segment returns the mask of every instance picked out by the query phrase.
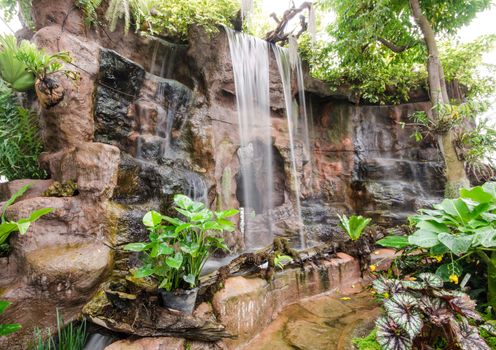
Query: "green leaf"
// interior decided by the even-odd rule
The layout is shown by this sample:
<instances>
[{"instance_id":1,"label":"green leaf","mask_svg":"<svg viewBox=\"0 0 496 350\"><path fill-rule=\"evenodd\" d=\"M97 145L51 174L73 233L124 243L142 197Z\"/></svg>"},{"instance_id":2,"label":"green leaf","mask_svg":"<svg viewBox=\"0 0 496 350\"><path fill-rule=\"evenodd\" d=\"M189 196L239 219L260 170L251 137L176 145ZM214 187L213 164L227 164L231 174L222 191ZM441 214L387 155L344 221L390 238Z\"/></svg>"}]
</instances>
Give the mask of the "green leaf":
<instances>
[{"instance_id":1,"label":"green leaf","mask_svg":"<svg viewBox=\"0 0 496 350\"><path fill-rule=\"evenodd\" d=\"M423 220L418 222L416 226L420 229L437 233L446 232L450 232L450 230L448 226L442 223L438 222L434 220Z\"/></svg>"},{"instance_id":2,"label":"green leaf","mask_svg":"<svg viewBox=\"0 0 496 350\"><path fill-rule=\"evenodd\" d=\"M152 266L151 265L148 265L144 266L135 271L134 276L134 277L139 278L144 278L150 276L154 274L154 270Z\"/></svg>"},{"instance_id":3,"label":"green leaf","mask_svg":"<svg viewBox=\"0 0 496 350\"><path fill-rule=\"evenodd\" d=\"M422 248L430 248L436 246L439 242L438 238L438 234L432 231L418 230L413 234L408 237L408 240L410 244L415 245Z\"/></svg>"},{"instance_id":4,"label":"green leaf","mask_svg":"<svg viewBox=\"0 0 496 350\"><path fill-rule=\"evenodd\" d=\"M150 255L152 258L156 258L163 255L169 255L175 252L173 248L168 246L167 244L158 242L154 242L152 248Z\"/></svg>"},{"instance_id":5,"label":"green leaf","mask_svg":"<svg viewBox=\"0 0 496 350\"><path fill-rule=\"evenodd\" d=\"M184 223L176 227L175 232L175 234L178 234L185 230L189 229L193 226L189 223Z\"/></svg>"},{"instance_id":6,"label":"green leaf","mask_svg":"<svg viewBox=\"0 0 496 350\"><path fill-rule=\"evenodd\" d=\"M392 236L387 236L380 240L375 243L379 245L381 246L398 249L402 249L407 247L410 246L409 240L407 236L400 236L390 235Z\"/></svg>"},{"instance_id":7,"label":"green leaf","mask_svg":"<svg viewBox=\"0 0 496 350\"><path fill-rule=\"evenodd\" d=\"M190 274L183 276L183 280L189 284L191 288L194 288L196 285L196 279L195 275L191 274Z\"/></svg>"},{"instance_id":8,"label":"green leaf","mask_svg":"<svg viewBox=\"0 0 496 350\"><path fill-rule=\"evenodd\" d=\"M229 210L222 211L220 212L216 212L215 214L217 218L222 219L226 218L231 217L238 214L239 212L240 211L235 209L231 209Z\"/></svg>"},{"instance_id":9,"label":"green leaf","mask_svg":"<svg viewBox=\"0 0 496 350\"><path fill-rule=\"evenodd\" d=\"M459 222L465 224L469 221L470 217L470 211L466 203L461 199L445 199L439 206L446 212L456 219Z\"/></svg>"},{"instance_id":10,"label":"green leaf","mask_svg":"<svg viewBox=\"0 0 496 350\"><path fill-rule=\"evenodd\" d=\"M147 249L148 245L148 243L131 243L124 246L123 249L127 251L140 252L141 252Z\"/></svg>"},{"instance_id":11,"label":"green leaf","mask_svg":"<svg viewBox=\"0 0 496 350\"><path fill-rule=\"evenodd\" d=\"M362 217L363 216L358 216L354 215L349 218L345 215L342 216L338 215L340 221L340 225L345 231L352 240L358 240L361 236L364 230L368 225L371 221L371 219Z\"/></svg>"},{"instance_id":12,"label":"green leaf","mask_svg":"<svg viewBox=\"0 0 496 350\"><path fill-rule=\"evenodd\" d=\"M194 201L188 197L184 195L180 194L178 194L174 196L174 201L175 205L182 209L188 210L192 208L194 203Z\"/></svg>"},{"instance_id":13,"label":"green leaf","mask_svg":"<svg viewBox=\"0 0 496 350\"><path fill-rule=\"evenodd\" d=\"M143 218L143 223L146 227L151 228L158 226L162 221L162 215L159 213L155 211L148 211Z\"/></svg>"},{"instance_id":14,"label":"green leaf","mask_svg":"<svg viewBox=\"0 0 496 350\"><path fill-rule=\"evenodd\" d=\"M441 243L438 244L431 248L429 252L431 256L442 256L450 251L448 247Z\"/></svg>"},{"instance_id":15,"label":"green leaf","mask_svg":"<svg viewBox=\"0 0 496 350\"><path fill-rule=\"evenodd\" d=\"M183 255L180 253L176 253L174 257L167 257L166 262L167 265L172 268L178 270L181 268L183 261Z\"/></svg>"},{"instance_id":16,"label":"green leaf","mask_svg":"<svg viewBox=\"0 0 496 350\"><path fill-rule=\"evenodd\" d=\"M6 301L4 301L0 300L0 314L2 314L11 304L10 302Z\"/></svg>"},{"instance_id":17,"label":"green leaf","mask_svg":"<svg viewBox=\"0 0 496 350\"><path fill-rule=\"evenodd\" d=\"M3 244L8 238L11 233L17 231L17 224L15 223L6 222L0 224L0 244Z\"/></svg>"},{"instance_id":18,"label":"green leaf","mask_svg":"<svg viewBox=\"0 0 496 350\"><path fill-rule=\"evenodd\" d=\"M484 227L479 229L475 230L475 234L473 236L472 246L475 248L476 247L482 246L486 248L489 248L496 247L496 241L495 237L496 235L496 231L494 228L490 227Z\"/></svg>"},{"instance_id":19,"label":"green leaf","mask_svg":"<svg viewBox=\"0 0 496 350\"><path fill-rule=\"evenodd\" d=\"M450 276L453 274L459 276L461 276L463 271L461 267L457 262L452 262L454 263L449 263L441 265L436 271L436 275L438 275L445 282L450 282Z\"/></svg>"},{"instance_id":20,"label":"green leaf","mask_svg":"<svg viewBox=\"0 0 496 350\"><path fill-rule=\"evenodd\" d=\"M0 336L5 336L13 333L16 332L22 328L23 327L19 324L0 324Z\"/></svg>"},{"instance_id":21,"label":"green leaf","mask_svg":"<svg viewBox=\"0 0 496 350\"><path fill-rule=\"evenodd\" d=\"M27 184L19 189L11 198L6 201L2 207L2 218L6 217L5 216L5 213L8 208L9 207L19 198L24 195L24 194L31 186L31 184Z\"/></svg>"},{"instance_id":22,"label":"green leaf","mask_svg":"<svg viewBox=\"0 0 496 350\"><path fill-rule=\"evenodd\" d=\"M460 194L461 192L461 198L471 199L472 200L479 203L489 203L494 202L496 201L496 197L495 197L490 193L486 192L483 187L479 186L478 186L469 190L465 189L461 189Z\"/></svg>"},{"instance_id":23,"label":"green leaf","mask_svg":"<svg viewBox=\"0 0 496 350\"><path fill-rule=\"evenodd\" d=\"M40 209L33 212L32 212L28 218L24 218L19 220L18 223L22 223L20 224L27 223L32 223L38 220L39 218L52 212L54 210L51 208L43 208L45 209Z\"/></svg>"},{"instance_id":24,"label":"green leaf","mask_svg":"<svg viewBox=\"0 0 496 350\"><path fill-rule=\"evenodd\" d=\"M447 233L440 233L438 236L439 241L443 244L448 248L449 248L452 253L459 256L467 252L471 248L473 236L457 236Z\"/></svg>"}]
</instances>

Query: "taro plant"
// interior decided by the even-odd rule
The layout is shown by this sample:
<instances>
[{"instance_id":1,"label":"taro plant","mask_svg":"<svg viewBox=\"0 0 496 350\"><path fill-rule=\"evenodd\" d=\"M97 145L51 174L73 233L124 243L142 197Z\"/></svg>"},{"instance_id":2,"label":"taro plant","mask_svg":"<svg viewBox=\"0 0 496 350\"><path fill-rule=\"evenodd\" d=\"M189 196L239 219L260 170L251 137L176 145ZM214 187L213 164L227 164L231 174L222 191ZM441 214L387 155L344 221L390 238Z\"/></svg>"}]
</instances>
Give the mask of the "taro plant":
<instances>
[{"instance_id":1,"label":"taro plant","mask_svg":"<svg viewBox=\"0 0 496 350\"><path fill-rule=\"evenodd\" d=\"M443 279L433 273L423 273L418 276L418 280L402 280L379 278L373 282L373 286L378 296L382 300L385 314L376 320L377 334L377 340L383 350L433 349L437 345L444 349L450 349L471 350L475 349L482 350L490 349L480 335L478 329L474 324L483 320L475 310L476 303L464 292L443 289Z\"/></svg>"},{"instance_id":2,"label":"taro plant","mask_svg":"<svg viewBox=\"0 0 496 350\"><path fill-rule=\"evenodd\" d=\"M402 248L408 245L414 248L419 248L431 256L448 262L439 267L435 273L447 280L458 283L458 278L463 272L459 261L474 256L487 266L488 302L495 310L496 306L496 183L491 182L483 185L460 191L461 197L454 199L447 199L430 209L420 210L419 214L410 218L411 223L418 229L404 241L407 238L391 236L379 241L378 244L389 247Z\"/></svg>"},{"instance_id":3,"label":"taro plant","mask_svg":"<svg viewBox=\"0 0 496 350\"><path fill-rule=\"evenodd\" d=\"M19 324L0 324L0 337L8 335L17 331L21 329L21 325ZM11 303L6 301L0 301L0 315L9 307Z\"/></svg>"},{"instance_id":4,"label":"taro plant","mask_svg":"<svg viewBox=\"0 0 496 350\"><path fill-rule=\"evenodd\" d=\"M368 225L371 221L371 219L360 216L353 215L349 218L345 215L338 215L340 221L340 225L345 231L351 239L351 240L356 241L360 238L363 232Z\"/></svg>"},{"instance_id":5,"label":"taro plant","mask_svg":"<svg viewBox=\"0 0 496 350\"><path fill-rule=\"evenodd\" d=\"M203 267L211 252L218 249L227 251L228 247L224 244L224 239L218 236L224 231L234 231L234 224L226 219L237 214L238 210L229 210L218 212L213 212L205 207L203 203L195 202L185 195L176 195L174 198L175 210L180 214L181 218L176 218L163 215L155 211L148 212L143 218L143 222L149 232L149 242L127 244L124 249L128 251L141 252L143 265L133 273L135 278L143 278L151 276L157 280L160 288L169 291L180 289L194 289L198 284L198 280Z\"/></svg>"},{"instance_id":6,"label":"taro plant","mask_svg":"<svg viewBox=\"0 0 496 350\"><path fill-rule=\"evenodd\" d=\"M0 245L4 244L12 233L18 232L22 235L26 234L31 224L36 221L41 217L51 212L53 210L50 208L46 208L37 210L31 213L29 217L21 219L17 221L8 221L5 216L8 208L11 205L29 189L30 185L24 186L18 191L8 200L5 203L1 209L0 230Z\"/></svg>"}]
</instances>

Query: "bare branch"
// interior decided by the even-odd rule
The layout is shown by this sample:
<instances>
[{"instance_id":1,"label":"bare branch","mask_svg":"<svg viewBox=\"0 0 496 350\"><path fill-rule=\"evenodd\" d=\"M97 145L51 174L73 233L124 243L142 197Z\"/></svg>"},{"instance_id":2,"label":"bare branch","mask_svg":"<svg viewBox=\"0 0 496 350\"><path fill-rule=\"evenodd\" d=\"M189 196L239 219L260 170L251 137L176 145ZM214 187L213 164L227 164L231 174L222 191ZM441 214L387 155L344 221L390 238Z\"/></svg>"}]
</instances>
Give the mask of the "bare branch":
<instances>
[{"instance_id":1,"label":"bare branch","mask_svg":"<svg viewBox=\"0 0 496 350\"><path fill-rule=\"evenodd\" d=\"M274 14L270 16L275 19L278 25L274 30L266 34L266 40L273 43L284 41L288 40L286 39L293 33L285 33L286 27L289 21L297 15L306 9L310 10L312 3L310 2L304 2L297 9L293 4L292 8L285 11L283 17L279 20ZM308 27L308 25L305 20L303 15L302 17L304 18L299 20L303 28L301 29L297 36L301 35Z\"/></svg>"}]
</instances>

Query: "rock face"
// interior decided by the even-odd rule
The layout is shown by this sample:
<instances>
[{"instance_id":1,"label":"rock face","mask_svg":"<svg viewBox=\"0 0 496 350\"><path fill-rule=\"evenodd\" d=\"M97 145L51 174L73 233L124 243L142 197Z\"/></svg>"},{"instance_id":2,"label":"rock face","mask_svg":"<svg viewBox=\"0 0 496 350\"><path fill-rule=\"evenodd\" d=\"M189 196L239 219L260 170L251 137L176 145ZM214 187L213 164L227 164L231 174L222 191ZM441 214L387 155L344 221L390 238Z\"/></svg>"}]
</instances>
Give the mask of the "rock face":
<instances>
[{"instance_id":1,"label":"rock face","mask_svg":"<svg viewBox=\"0 0 496 350\"><path fill-rule=\"evenodd\" d=\"M227 38L224 31L211 37L198 28L192 28L188 45L174 45L157 38L143 37L130 33L125 37L119 29L113 33L85 27L83 16L71 0L53 1L33 0L33 13L36 30L31 40L49 52L68 50L74 62L68 67L81 75L78 83L59 77L65 92L63 101L47 111L35 102L33 107L38 108L45 152L39 161L50 173L50 180L35 182L33 188L7 212L8 218L20 218L37 209L49 207L55 210L34 224L25 236L12 236L13 253L9 258L1 260L0 297L15 302L0 321L15 322L25 308L22 332L0 340L0 348L23 348L23 340L30 339L32 327L54 326L54 318L38 316L55 312L55 304L66 309L67 320L76 315L110 273L126 273L133 261L114 247L147 238L140 220L145 212L152 209L172 214L171 201L174 194L184 193L216 210L237 208L242 204L239 153L240 148L235 86ZM429 109L427 102L396 106L361 106L350 103L353 97L344 90L332 96L319 81L308 80L307 104L310 112L311 155L306 153L303 139L297 138L294 147L296 175L292 174L290 140L281 83L275 59L270 57L270 90L275 189L272 233L298 242L305 239L310 244L347 239L336 228L336 213L356 212L373 217L381 224L391 225L402 221L407 214L438 199L442 192L444 183L439 155L434 142L415 143L410 137L411 130L400 126L413 111ZM277 300L292 300L328 290L334 283L329 276L317 275L300 282L301 275L293 271L273 285L260 281L245 281L240 277L227 283L230 288L215 297L219 319L239 334L244 342L261 330L281 307ZM77 190L73 197L59 198L41 196L52 181L77 183ZM225 236L232 253L243 251L247 239L238 220L238 230ZM23 181L0 185L0 202L5 201ZM295 192L296 181L300 183L303 226L297 220ZM240 285L247 290L240 308L229 302L231 293L239 292ZM255 229L268 230L263 217L253 223ZM243 320L246 309L256 311L257 319ZM152 340L148 348L159 347L165 340ZM337 269L332 262L323 263L323 270ZM350 282L355 280L357 268L353 267Z\"/></svg>"}]
</instances>

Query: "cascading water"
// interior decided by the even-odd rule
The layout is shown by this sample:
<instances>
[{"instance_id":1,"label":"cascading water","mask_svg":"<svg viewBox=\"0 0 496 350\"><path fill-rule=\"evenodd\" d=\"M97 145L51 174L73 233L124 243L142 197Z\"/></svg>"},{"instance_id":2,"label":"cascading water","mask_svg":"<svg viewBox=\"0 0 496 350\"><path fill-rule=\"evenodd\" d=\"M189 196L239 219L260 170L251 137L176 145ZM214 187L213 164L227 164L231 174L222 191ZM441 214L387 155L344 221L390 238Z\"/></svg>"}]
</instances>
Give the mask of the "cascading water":
<instances>
[{"instance_id":1,"label":"cascading water","mask_svg":"<svg viewBox=\"0 0 496 350\"><path fill-rule=\"evenodd\" d=\"M231 54L236 92L240 140L240 147L238 151L238 156L240 163L240 185L238 189L238 198L244 214L242 221L245 225L241 229L245 234L245 244L247 249L255 249L273 243L271 211L273 206L273 184L274 180L272 155L273 149L271 134L270 100L269 87L269 46L267 42L239 32L226 28Z\"/></svg>"},{"instance_id":2,"label":"cascading water","mask_svg":"<svg viewBox=\"0 0 496 350\"><path fill-rule=\"evenodd\" d=\"M104 350L108 345L112 344L115 340L115 338L111 336L99 334L100 333L91 334L84 348L84 350Z\"/></svg>"},{"instance_id":3,"label":"cascading water","mask_svg":"<svg viewBox=\"0 0 496 350\"><path fill-rule=\"evenodd\" d=\"M172 78L179 51L179 46L165 41L157 38L154 38L155 42L154 49L151 59L150 66L150 73L158 76L164 78Z\"/></svg>"},{"instance_id":4,"label":"cascading water","mask_svg":"<svg viewBox=\"0 0 496 350\"><path fill-rule=\"evenodd\" d=\"M277 64L281 77L284 93L284 99L286 107L286 115L288 123L289 144L291 160L291 171L293 178L293 187L296 207L296 211L300 225L303 226L303 221L301 213L301 199L300 180L298 176L298 172L296 160L296 155L295 140L297 132L296 126L298 123L298 111L293 102L293 96L291 92L291 81L292 75L291 58L289 50L273 44L272 49L276 58ZM302 247L306 246L305 234L300 226L300 242ZM308 131L308 119L304 124L304 129ZM297 59L297 66L301 65L301 60ZM306 112L304 119L306 119Z\"/></svg>"}]
</instances>

